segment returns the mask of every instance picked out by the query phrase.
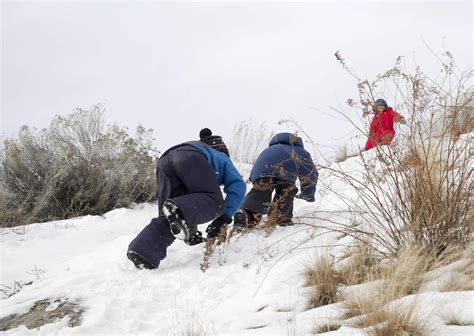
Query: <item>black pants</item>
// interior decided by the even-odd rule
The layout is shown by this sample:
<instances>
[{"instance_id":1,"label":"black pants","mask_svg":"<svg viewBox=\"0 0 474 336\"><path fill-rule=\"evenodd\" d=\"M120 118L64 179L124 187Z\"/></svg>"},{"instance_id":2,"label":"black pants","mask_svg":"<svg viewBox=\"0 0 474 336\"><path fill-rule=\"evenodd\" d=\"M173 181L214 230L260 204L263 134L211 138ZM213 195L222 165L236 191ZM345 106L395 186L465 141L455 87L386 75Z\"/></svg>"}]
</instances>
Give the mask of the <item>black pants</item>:
<instances>
[{"instance_id":1,"label":"black pants","mask_svg":"<svg viewBox=\"0 0 474 336\"><path fill-rule=\"evenodd\" d=\"M163 204L168 198L174 201L184 214L185 220L191 231L199 224L205 223L221 215L225 209L225 202L218 184L216 174L206 157L195 147L188 145L184 145L169 152L159 160L157 168L158 207L161 215Z\"/></svg>"},{"instance_id":2,"label":"black pants","mask_svg":"<svg viewBox=\"0 0 474 336\"><path fill-rule=\"evenodd\" d=\"M263 178L254 182L251 190L247 195L241 208L249 210L256 214L263 214L267 213L271 216L275 216L278 223L283 223L291 221L293 214L293 206L294 198L298 191L295 185L295 182L268 178ZM275 194L272 202L272 195L275 190Z\"/></svg>"},{"instance_id":3,"label":"black pants","mask_svg":"<svg viewBox=\"0 0 474 336\"><path fill-rule=\"evenodd\" d=\"M197 224L202 224L210 221L221 215L225 209L225 203L219 186L217 182L216 174L205 156L196 148L189 145L184 145L173 149L160 158L156 172L157 180L159 217L153 219L149 225L144 228L130 244L128 249L137 253L154 266L158 267L161 260L165 258L167 249L175 239L171 232L169 224L162 211L163 203L168 199L174 201L181 210L184 216L186 225L190 228L190 232L197 231Z\"/></svg>"}]
</instances>

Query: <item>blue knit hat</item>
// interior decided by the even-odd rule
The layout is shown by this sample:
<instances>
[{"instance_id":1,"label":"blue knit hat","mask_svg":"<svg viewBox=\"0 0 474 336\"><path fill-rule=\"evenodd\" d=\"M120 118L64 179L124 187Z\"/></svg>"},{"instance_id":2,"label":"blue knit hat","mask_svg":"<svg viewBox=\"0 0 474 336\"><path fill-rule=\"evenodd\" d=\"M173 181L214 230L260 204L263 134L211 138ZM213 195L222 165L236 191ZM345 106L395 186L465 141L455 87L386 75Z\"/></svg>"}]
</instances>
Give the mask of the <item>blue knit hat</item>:
<instances>
[{"instance_id":1,"label":"blue knit hat","mask_svg":"<svg viewBox=\"0 0 474 336\"><path fill-rule=\"evenodd\" d=\"M382 105L386 108L384 109L387 109L388 105L386 101L384 99L380 98L376 100L375 105L375 106Z\"/></svg>"}]
</instances>

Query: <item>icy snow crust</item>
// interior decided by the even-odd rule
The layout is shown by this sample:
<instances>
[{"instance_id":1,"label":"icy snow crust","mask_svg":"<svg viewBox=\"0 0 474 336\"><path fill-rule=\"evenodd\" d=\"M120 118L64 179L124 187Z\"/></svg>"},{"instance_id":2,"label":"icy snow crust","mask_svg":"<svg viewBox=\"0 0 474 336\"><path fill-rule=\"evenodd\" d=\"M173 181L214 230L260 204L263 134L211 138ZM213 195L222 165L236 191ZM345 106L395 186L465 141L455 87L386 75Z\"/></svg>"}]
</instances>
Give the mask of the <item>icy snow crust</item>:
<instances>
[{"instance_id":1,"label":"icy snow crust","mask_svg":"<svg viewBox=\"0 0 474 336\"><path fill-rule=\"evenodd\" d=\"M14 281L34 281L15 295L1 301L1 318L10 314L26 312L37 300L62 297L78 301L86 310L81 325L72 329L67 326L67 318L36 330L29 330L23 326L7 331L5 335L78 335L89 334L128 335L180 335L193 330L200 334L237 335L302 335L313 334L316 327L328 324L342 314L341 305L335 304L306 311L305 292L309 289L301 287L303 266L325 250L335 254L341 253L351 241L349 237L342 238L336 234L313 228L310 224L319 224L317 219L305 219L305 223L291 227L279 227L269 236L263 231L253 231L244 235L233 237L230 242L218 248L210 260L210 267L204 274L200 269L204 248L203 244L191 247L178 240L168 249L168 256L157 270L137 270L125 255L128 244L157 213L157 205L143 204L130 209L118 209L101 216L90 216L27 226L21 235L4 228L0 233L1 272L0 284L11 286ZM430 316L432 335L473 335L473 326L446 326L438 313L454 314L467 324L474 323L474 292L439 293L428 289L417 298L418 305ZM343 219L348 207L333 194L328 192L329 187L350 195L352 189L321 170L316 204L295 199L295 216L301 216L316 212L319 217ZM348 172L358 173L361 158L351 158L340 165ZM363 331L345 327L324 335L364 335ZM237 164L237 168L248 178L249 165ZM365 157L374 160L369 151ZM205 224L199 229L204 232Z\"/></svg>"}]
</instances>

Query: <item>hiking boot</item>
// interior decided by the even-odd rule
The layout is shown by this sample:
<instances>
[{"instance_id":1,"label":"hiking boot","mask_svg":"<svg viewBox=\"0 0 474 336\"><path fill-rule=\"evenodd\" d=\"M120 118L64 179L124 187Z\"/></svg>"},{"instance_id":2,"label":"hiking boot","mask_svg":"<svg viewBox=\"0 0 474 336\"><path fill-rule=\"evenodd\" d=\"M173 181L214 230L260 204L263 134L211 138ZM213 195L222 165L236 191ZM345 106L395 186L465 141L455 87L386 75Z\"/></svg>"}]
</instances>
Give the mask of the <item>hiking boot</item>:
<instances>
[{"instance_id":1,"label":"hiking boot","mask_svg":"<svg viewBox=\"0 0 474 336\"><path fill-rule=\"evenodd\" d=\"M293 226L294 224L294 222L290 219L286 219L288 220L282 220L277 222L277 225L280 226Z\"/></svg>"},{"instance_id":2,"label":"hiking boot","mask_svg":"<svg viewBox=\"0 0 474 336\"><path fill-rule=\"evenodd\" d=\"M233 230L237 231L241 231L247 227L247 215L245 210L244 209L240 209L234 216L234 219Z\"/></svg>"},{"instance_id":3,"label":"hiking boot","mask_svg":"<svg viewBox=\"0 0 474 336\"><path fill-rule=\"evenodd\" d=\"M127 253L127 258L132 261L137 269L153 269L157 268L157 267L146 261L142 256L137 253L133 251L129 250Z\"/></svg>"},{"instance_id":4,"label":"hiking boot","mask_svg":"<svg viewBox=\"0 0 474 336\"><path fill-rule=\"evenodd\" d=\"M262 218L262 214L258 214L251 211L247 209L240 209L234 216L234 221L233 230L238 232L243 230L246 229L251 229L256 227L261 220Z\"/></svg>"},{"instance_id":5,"label":"hiking boot","mask_svg":"<svg viewBox=\"0 0 474 336\"><path fill-rule=\"evenodd\" d=\"M170 227L172 233L176 239L184 240L186 241L190 235L189 229L185 222L184 216L182 212L174 202L170 200L166 200L163 205L163 211L165 215L168 220Z\"/></svg>"}]
</instances>

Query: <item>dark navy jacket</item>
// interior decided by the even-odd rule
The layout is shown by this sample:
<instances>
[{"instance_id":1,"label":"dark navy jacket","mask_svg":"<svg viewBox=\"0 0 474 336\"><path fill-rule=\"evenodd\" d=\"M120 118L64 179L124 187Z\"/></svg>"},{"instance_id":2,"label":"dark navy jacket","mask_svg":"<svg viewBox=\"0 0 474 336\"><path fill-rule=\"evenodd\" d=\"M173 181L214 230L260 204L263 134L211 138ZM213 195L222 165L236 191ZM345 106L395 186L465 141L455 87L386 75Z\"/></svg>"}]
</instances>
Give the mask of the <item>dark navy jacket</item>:
<instances>
[{"instance_id":1,"label":"dark navy jacket","mask_svg":"<svg viewBox=\"0 0 474 336\"><path fill-rule=\"evenodd\" d=\"M188 142L187 144L191 145L200 150L206 157L216 173L217 182L219 186L224 186L224 191L226 195L225 202L226 202L224 214L232 218L243 202L246 191L246 184L228 156L222 152L210 147L203 143L196 141L192 142Z\"/></svg>"},{"instance_id":2,"label":"dark navy jacket","mask_svg":"<svg viewBox=\"0 0 474 336\"><path fill-rule=\"evenodd\" d=\"M259 156L250 174L250 180L254 182L259 179L266 177L271 177L283 180L294 181L299 178L301 185L301 194L304 199L314 199L315 190L318 178L318 173L310 155L304 148L302 139L290 133L277 133L271 140L268 148L263 151Z\"/></svg>"}]
</instances>

